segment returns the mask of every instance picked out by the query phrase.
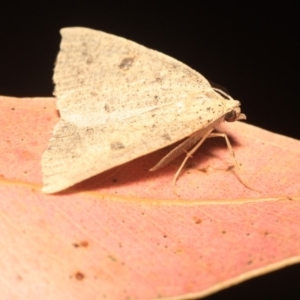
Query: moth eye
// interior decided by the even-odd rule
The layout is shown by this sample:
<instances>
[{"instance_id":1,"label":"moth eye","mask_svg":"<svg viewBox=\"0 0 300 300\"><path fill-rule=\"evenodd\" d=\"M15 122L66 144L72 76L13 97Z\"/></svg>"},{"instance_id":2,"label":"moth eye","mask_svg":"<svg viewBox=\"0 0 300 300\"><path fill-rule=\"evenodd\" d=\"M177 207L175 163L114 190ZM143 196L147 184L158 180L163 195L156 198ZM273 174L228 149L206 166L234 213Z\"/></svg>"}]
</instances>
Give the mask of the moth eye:
<instances>
[{"instance_id":1,"label":"moth eye","mask_svg":"<svg viewBox=\"0 0 300 300\"><path fill-rule=\"evenodd\" d=\"M234 110L230 111L230 112L226 114L225 119L227 122L233 122L237 120L237 114L235 110Z\"/></svg>"}]
</instances>

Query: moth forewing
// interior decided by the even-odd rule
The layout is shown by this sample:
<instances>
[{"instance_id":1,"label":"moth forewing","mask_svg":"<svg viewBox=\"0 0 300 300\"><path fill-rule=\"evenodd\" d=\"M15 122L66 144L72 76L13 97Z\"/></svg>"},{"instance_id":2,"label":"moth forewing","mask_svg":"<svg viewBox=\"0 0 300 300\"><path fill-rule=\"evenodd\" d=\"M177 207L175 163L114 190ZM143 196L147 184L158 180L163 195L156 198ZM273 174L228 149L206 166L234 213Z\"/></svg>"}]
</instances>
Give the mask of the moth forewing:
<instances>
[{"instance_id":1,"label":"moth forewing","mask_svg":"<svg viewBox=\"0 0 300 300\"><path fill-rule=\"evenodd\" d=\"M231 99L227 100L214 91L206 79L200 74L177 60L128 40L102 32L84 28L65 28L61 30L62 36L61 49L58 55L54 73L55 91L57 98L57 106L60 112L61 119L55 128L48 147L42 156L43 192L52 193L60 191L92 176L174 143L197 132L205 132L235 106L239 106L239 102Z\"/></svg>"},{"instance_id":2,"label":"moth forewing","mask_svg":"<svg viewBox=\"0 0 300 300\"><path fill-rule=\"evenodd\" d=\"M200 128L184 141L172 150L164 157L153 167L149 171L154 171L159 169L165 166L171 161L183 153L189 153L188 151L204 137L201 145L208 136L209 138L210 133L227 117L230 112L235 112L235 120L231 120L234 121L240 119L244 119L246 115L240 114L240 102L235 100L226 100L224 99L220 102L223 102L223 115L216 119L212 119L212 121L207 124L201 128ZM197 148L201 147L199 145Z\"/></svg>"}]
</instances>

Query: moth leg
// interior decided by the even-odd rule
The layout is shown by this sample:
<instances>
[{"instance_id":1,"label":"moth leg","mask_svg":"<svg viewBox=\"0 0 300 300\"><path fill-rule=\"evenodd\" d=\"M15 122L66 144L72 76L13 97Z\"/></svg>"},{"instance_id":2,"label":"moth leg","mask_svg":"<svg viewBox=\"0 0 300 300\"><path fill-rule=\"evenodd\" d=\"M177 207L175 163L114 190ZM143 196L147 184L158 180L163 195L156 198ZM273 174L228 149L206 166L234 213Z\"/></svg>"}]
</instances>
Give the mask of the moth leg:
<instances>
[{"instance_id":1,"label":"moth leg","mask_svg":"<svg viewBox=\"0 0 300 300\"><path fill-rule=\"evenodd\" d=\"M239 165L236 159L234 151L228 138L227 134L223 133L212 133L207 137L209 138L218 137L222 137L225 139L230 155L232 158L234 162L234 167L237 172L236 173L237 176L241 183L248 188L254 191L255 191L254 189L249 186L250 185L246 183L245 180L242 179L241 172Z\"/></svg>"},{"instance_id":2,"label":"moth leg","mask_svg":"<svg viewBox=\"0 0 300 300\"><path fill-rule=\"evenodd\" d=\"M176 147L173 149L158 162L155 166L150 169L150 171L155 171L165 166L174 159L179 156L183 153L189 153L188 149L189 149L197 143L199 142L199 141L206 133L202 131L197 131ZM209 134L212 130L208 130Z\"/></svg>"},{"instance_id":3,"label":"moth leg","mask_svg":"<svg viewBox=\"0 0 300 300\"><path fill-rule=\"evenodd\" d=\"M210 129L212 130L207 131L202 137L198 143L186 154L186 156L181 165L175 174L173 180L172 185L174 190L177 179L179 175L187 160L193 155L206 139L206 138L210 137L215 133L211 133L213 129Z\"/></svg>"}]
</instances>

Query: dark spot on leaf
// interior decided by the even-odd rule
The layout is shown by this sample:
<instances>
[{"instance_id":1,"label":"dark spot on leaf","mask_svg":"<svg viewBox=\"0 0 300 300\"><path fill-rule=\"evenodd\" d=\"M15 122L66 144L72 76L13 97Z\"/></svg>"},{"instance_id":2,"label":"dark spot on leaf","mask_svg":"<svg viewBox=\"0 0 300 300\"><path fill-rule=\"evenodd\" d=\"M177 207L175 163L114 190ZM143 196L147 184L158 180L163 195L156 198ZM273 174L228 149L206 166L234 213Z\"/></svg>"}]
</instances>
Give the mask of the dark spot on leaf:
<instances>
[{"instance_id":1,"label":"dark spot on leaf","mask_svg":"<svg viewBox=\"0 0 300 300\"><path fill-rule=\"evenodd\" d=\"M84 279L85 277L86 276L82 273L78 271L78 272L75 273L75 279L80 281Z\"/></svg>"},{"instance_id":2,"label":"dark spot on leaf","mask_svg":"<svg viewBox=\"0 0 300 300\"><path fill-rule=\"evenodd\" d=\"M87 248L89 245L88 241L84 241L86 240L82 241L78 243L74 243L73 245L75 248L84 247L82 248Z\"/></svg>"},{"instance_id":3,"label":"dark spot on leaf","mask_svg":"<svg viewBox=\"0 0 300 300\"><path fill-rule=\"evenodd\" d=\"M202 168L197 170L199 170L199 171L204 173L208 173L208 172L207 168Z\"/></svg>"},{"instance_id":4,"label":"dark spot on leaf","mask_svg":"<svg viewBox=\"0 0 300 300\"><path fill-rule=\"evenodd\" d=\"M227 166L229 167L225 170L228 172L232 170L233 168L234 170L234 166Z\"/></svg>"},{"instance_id":5,"label":"dark spot on leaf","mask_svg":"<svg viewBox=\"0 0 300 300\"><path fill-rule=\"evenodd\" d=\"M108 255L108 259L113 262L116 262L118 260L112 255Z\"/></svg>"},{"instance_id":6,"label":"dark spot on leaf","mask_svg":"<svg viewBox=\"0 0 300 300\"><path fill-rule=\"evenodd\" d=\"M194 217L194 220L195 224L201 224L202 222L202 220L200 218L196 217Z\"/></svg>"}]
</instances>

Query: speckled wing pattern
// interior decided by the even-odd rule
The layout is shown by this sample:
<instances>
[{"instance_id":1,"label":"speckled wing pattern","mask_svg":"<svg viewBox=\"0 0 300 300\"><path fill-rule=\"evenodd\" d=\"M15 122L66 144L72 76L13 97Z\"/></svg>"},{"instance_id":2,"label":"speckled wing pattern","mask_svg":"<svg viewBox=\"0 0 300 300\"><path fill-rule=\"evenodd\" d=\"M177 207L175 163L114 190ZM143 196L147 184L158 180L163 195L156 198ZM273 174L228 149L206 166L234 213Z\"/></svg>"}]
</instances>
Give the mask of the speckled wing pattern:
<instances>
[{"instance_id":1,"label":"speckled wing pattern","mask_svg":"<svg viewBox=\"0 0 300 300\"><path fill-rule=\"evenodd\" d=\"M180 62L159 52L147 48L129 40L99 31L86 28L73 27L61 29L62 39L54 73L55 94L61 119L56 126L47 148L42 157L43 186L42 191L46 193L57 192L104 171L164 147L189 136L196 131L203 129L217 120L222 121L226 113L236 106L238 101L226 100L213 90L209 83L202 75Z\"/></svg>"}]
</instances>

